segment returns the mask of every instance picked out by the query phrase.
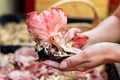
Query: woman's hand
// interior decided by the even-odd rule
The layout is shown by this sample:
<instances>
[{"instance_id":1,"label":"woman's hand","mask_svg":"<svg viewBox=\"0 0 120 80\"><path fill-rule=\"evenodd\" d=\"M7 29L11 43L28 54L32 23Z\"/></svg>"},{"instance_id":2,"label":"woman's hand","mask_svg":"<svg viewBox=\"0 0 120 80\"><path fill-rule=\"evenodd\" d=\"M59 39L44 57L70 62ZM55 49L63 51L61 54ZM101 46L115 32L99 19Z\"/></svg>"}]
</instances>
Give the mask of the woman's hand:
<instances>
[{"instance_id":1,"label":"woman's hand","mask_svg":"<svg viewBox=\"0 0 120 80\"><path fill-rule=\"evenodd\" d=\"M111 43L104 42L102 43L98 43L85 48L81 53L67 58L60 63L58 63L54 61L48 60L44 61L44 65L45 64L47 65L63 71L76 71L74 70L84 71L98 66L104 64L112 62L120 62L120 46L119 44Z\"/></svg>"}]
</instances>

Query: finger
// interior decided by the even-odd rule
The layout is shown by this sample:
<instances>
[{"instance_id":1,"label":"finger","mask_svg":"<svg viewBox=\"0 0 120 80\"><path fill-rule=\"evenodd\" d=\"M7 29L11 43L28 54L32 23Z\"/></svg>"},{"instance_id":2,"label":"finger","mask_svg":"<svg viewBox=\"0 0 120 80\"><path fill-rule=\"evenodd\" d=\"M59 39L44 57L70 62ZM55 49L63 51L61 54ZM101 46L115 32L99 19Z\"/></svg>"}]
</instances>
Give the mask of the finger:
<instances>
[{"instance_id":1,"label":"finger","mask_svg":"<svg viewBox=\"0 0 120 80\"><path fill-rule=\"evenodd\" d=\"M72 68L62 69L60 68L60 64L54 61L48 60L44 61L43 60L43 64L44 64L50 67L57 69L61 71L76 71L78 69Z\"/></svg>"},{"instance_id":2,"label":"finger","mask_svg":"<svg viewBox=\"0 0 120 80\"><path fill-rule=\"evenodd\" d=\"M75 68L79 71L86 71L94 67L90 66L91 62L87 62L85 63L84 63L80 65L79 65Z\"/></svg>"},{"instance_id":3,"label":"finger","mask_svg":"<svg viewBox=\"0 0 120 80\"><path fill-rule=\"evenodd\" d=\"M61 69L59 66L59 63L58 63L54 61L47 60L43 62L44 64L49 66L60 70L61 71L81 71L82 72L90 69L94 67L93 66L89 66L93 63L87 62L83 63L80 65L74 67L70 67L65 69ZM93 64L93 65L94 65L95 64Z\"/></svg>"},{"instance_id":4,"label":"finger","mask_svg":"<svg viewBox=\"0 0 120 80\"><path fill-rule=\"evenodd\" d=\"M47 61L43 61L43 65L44 64L51 67L58 69L61 68L59 66L61 65L57 62L49 60L45 60Z\"/></svg>"},{"instance_id":5,"label":"finger","mask_svg":"<svg viewBox=\"0 0 120 80\"><path fill-rule=\"evenodd\" d=\"M80 54L74 55L70 57L67 58L60 63L60 67L61 69L65 69L77 66L78 65L88 61L87 56L81 52Z\"/></svg>"},{"instance_id":6,"label":"finger","mask_svg":"<svg viewBox=\"0 0 120 80\"><path fill-rule=\"evenodd\" d=\"M84 71L92 69L101 65L97 64L95 63L97 62L87 62L82 64L77 66L76 69L80 71Z\"/></svg>"},{"instance_id":7,"label":"finger","mask_svg":"<svg viewBox=\"0 0 120 80\"><path fill-rule=\"evenodd\" d=\"M65 69L61 69L60 66L60 64L54 61L48 60L44 61L43 60L43 64L44 64L50 67L57 69L61 71L76 71L77 69L73 67Z\"/></svg>"},{"instance_id":8,"label":"finger","mask_svg":"<svg viewBox=\"0 0 120 80\"><path fill-rule=\"evenodd\" d=\"M71 68L63 69L58 69L61 71L82 71L80 72L85 71L85 68L72 67Z\"/></svg>"},{"instance_id":9,"label":"finger","mask_svg":"<svg viewBox=\"0 0 120 80\"><path fill-rule=\"evenodd\" d=\"M90 67L89 66L89 62L84 62L86 63L82 63L81 65L74 66L76 67L72 67L65 69L61 69L64 71L82 71L80 72L86 71L92 68Z\"/></svg>"}]
</instances>

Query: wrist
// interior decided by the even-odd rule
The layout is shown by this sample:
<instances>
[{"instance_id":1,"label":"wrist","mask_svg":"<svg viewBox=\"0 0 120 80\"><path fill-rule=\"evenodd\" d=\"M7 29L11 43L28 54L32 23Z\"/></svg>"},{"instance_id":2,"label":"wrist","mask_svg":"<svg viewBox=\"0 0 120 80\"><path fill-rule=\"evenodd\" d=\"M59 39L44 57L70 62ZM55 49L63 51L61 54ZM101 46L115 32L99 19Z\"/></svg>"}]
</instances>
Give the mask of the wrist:
<instances>
[{"instance_id":1,"label":"wrist","mask_svg":"<svg viewBox=\"0 0 120 80\"><path fill-rule=\"evenodd\" d=\"M120 32L120 20L117 16L113 15L109 17L103 21L95 28L89 31L83 33L80 35L84 35L89 37L88 43L86 44L89 44L87 45L96 43L101 42L119 42L120 40L120 34L119 36Z\"/></svg>"},{"instance_id":2,"label":"wrist","mask_svg":"<svg viewBox=\"0 0 120 80\"><path fill-rule=\"evenodd\" d=\"M120 64L120 45L118 44L113 44L113 45L110 50L109 61L112 62L119 62Z\"/></svg>"}]
</instances>

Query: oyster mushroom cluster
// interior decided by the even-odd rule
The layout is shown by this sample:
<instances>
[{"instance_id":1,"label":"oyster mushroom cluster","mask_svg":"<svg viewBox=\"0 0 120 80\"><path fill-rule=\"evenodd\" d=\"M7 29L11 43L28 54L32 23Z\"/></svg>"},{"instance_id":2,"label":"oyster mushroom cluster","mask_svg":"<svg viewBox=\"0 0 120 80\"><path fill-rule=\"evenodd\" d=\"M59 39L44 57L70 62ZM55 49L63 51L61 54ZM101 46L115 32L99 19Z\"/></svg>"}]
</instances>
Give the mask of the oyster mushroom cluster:
<instances>
[{"instance_id":1,"label":"oyster mushroom cluster","mask_svg":"<svg viewBox=\"0 0 120 80\"><path fill-rule=\"evenodd\" d=\"M47 11L45 10L43 11L39 14L36 13L38 12L31 12L27 14L26 20L27 28L30 34L32 34L34 37L34 41L36 42L35 49L37 52L39 56L39 61L48 59L57 61L61 61L61 60L74 54L79 54L81 51L81 49L85 44L88 39L88 37L86 36L79 36L81 31L79 28L69 28L65 27L67 23L67 16L61 8L52 8L51 11Z\"/></svg>"}]
</instances>

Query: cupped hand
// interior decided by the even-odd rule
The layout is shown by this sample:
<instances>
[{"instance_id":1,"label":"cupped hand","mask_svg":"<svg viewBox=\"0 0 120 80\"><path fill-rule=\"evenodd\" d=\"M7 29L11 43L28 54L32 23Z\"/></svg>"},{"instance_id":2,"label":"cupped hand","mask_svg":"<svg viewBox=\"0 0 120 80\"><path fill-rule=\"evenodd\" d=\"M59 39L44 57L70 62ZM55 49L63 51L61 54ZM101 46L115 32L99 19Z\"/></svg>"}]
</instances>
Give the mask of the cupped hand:
<instances>
[{"instance_id":1,"label":"cupped hand","mask_svg":"<svg viewBox=\"0 0 120 80\"><path fill-rule=\"evenodd\" d=\"M118 44L113 43L101 42L103 43L99 43L86 47L85 50L84 48L82 52L76 55L74 55L65 59L60 63L54 61L48 60L44 61L44 65L45 64L54 68L58 69L62 71L77 71L75 70L79 71L77 70L81 71L85 71L87 70L98 66L104 64L115 61L111 59L115 59L117 55L114 54L114 49L118 48Z\"/></svg>"}]
</instances>

